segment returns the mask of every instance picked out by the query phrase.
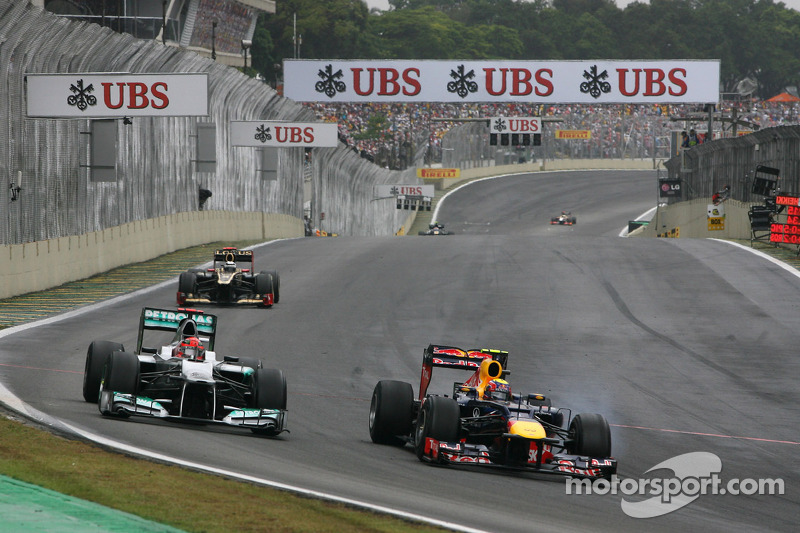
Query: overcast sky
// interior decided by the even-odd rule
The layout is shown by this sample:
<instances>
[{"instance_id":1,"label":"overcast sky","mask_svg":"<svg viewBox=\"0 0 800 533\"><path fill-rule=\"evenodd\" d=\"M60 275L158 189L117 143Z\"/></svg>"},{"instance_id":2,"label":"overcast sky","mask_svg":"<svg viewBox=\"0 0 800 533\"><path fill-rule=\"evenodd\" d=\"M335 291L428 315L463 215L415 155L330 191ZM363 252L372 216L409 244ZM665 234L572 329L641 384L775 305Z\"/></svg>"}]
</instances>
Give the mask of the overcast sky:
<instances>
[{"instance_id":1,"label":"overcast sky","mask_svg":"<svg viewBox=\"0 0 800 533\"><path fill-rule=\"evenodd\" d=\"M369 8L376 7L383 10L387 10L389 6L388 0L365 0ZM782 0L787 7L800 11L800 0ZM621 8L623 8L635 0L616 0L616 5Z\"/></svg>"}]
</instances>

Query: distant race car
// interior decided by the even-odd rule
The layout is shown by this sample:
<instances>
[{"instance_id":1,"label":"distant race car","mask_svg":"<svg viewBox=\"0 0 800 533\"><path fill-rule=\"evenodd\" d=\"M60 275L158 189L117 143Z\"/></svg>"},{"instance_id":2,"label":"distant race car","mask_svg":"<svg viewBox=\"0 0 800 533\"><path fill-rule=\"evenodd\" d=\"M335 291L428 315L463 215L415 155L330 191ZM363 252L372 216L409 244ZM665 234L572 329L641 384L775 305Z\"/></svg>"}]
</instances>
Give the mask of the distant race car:
<instances>
[{"instance_id":1,"label":"distant race car","mask_svg":"<svg viewBox=\"0 0 800 533\"><path fill-rule=\"evenodd\" d=\"M568 211L562 211L560 215L556 217L552 217L550 224L555 225L573 225L577 223L577 218Z\"/></svg>"},{"instance_id":2,"label":"distant race car","mask_svg":"<svg viewBox=\"0 0 800 533\"><path fill-rule=\"evenodd\" d=\"M280 301L280 278L278 272L274 270L255 273L253 252L249 250L240 250L234 247L226 247L214 252L213 267L206 269L192 269L180 274L176 301L178 305L210 303L211 304L253 304L270 307Z\"/></svg>"},{"instance_id":3,"label":"distant race car","mask_svg":"<svg viewBox=\"0 0 800 533\"><path fill-rule=\"evenodd\" d=\"M429 224L429 229L426 231L419 231L419 235L451 235L454 233L445 230L444 224L436 222Z\"/></svg>"},{"instance_id":4,"label":"distant race car","mask_svg":"<svg viewBox=\"0 0 800 533\"><path fill-rule=\"evenodd\" d=\"M415 400L411 383L389 380L379 381L372 395L369 419L370 436L374 443L402 446L410 443L421 461L439 464L470 465L484 466L588 478L610 478L617 471L617 460L611 457L611 437L608 421L600 414L579 414L573 417L570 409L552 407L551 400L540 394L513 394L504 379L508 352L496 350L466 350L450 346L429 345L424 351L419 396ZM452 396L427 394L434 367L474 371L466 381L454 383Z\"/></svg>"},{"instance_id":5,"label":"distant race car","mask_svg":"<svg viewBox=\"0 0 800 533\"><path fill-rule=\"evenodd\" d=\"M227 356L220 359L214 351L217 322L217 316L190 309L171 310L144 308L141 313L137 344L135 353L126 352L121 343L95 340L88 346L83 383L84 401L97 403L102 415L127 417L134 415L209 424L221 424L251 429L254 433L273 436L285 431L287 392L286 380L281 370L264 368L259 359ZM167 344L145 346L157 337L166 340L171 336Z\"/></svg>"}]
</instances>

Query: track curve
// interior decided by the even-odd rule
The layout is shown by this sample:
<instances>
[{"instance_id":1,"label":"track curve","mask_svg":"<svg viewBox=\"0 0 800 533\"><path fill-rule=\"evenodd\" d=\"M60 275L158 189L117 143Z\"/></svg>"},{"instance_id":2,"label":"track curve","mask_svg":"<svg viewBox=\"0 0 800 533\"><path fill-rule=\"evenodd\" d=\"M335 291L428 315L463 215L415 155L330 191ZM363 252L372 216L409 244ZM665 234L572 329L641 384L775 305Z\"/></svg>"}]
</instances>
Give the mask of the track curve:
<instances>
[{"instance_id":1,"label":"track curve","mask_svg":"<svg viewBox=\"0 0 800 533\"><path fill-rule=\"evenodd\" d=\"M456 236L441 237L301 239L277 242L257 251L257 262L282 272L282 301L272 309L213 308L220 318L219 354L262 356L267 364L285 370L289 386L289 435L275 439L256 438L250 434L156 422L106 419L80 395L85 349L94 338L135 344L137 318L142 305L174 307L174 288L145 292L5 337L0 345L0 380L28 405L74 426L134 446L156 450L207 465L431 517L478 530L512 532L561 529L567 531L794 530L798 503L800 445L796 430L796 302L800 300L800 281L795 275L743 249L713 240L663 239L620 239L619 230L655 203L656 176L654 171L540 173L475 182L450 195L436 215ZM704 495L683 509L646 521L629 517L620 508L624 495L567 495L563 479L427 466L410 451L371 444L366 422L372 388L379 379L401 379L418 387L422 350L430 342L508 349L514 390L547 392L557 404L582 412L602 412L612 424L613 444L621 478L642 478L648 469L678 454L711 451L723 460L722 478L783 478L786 492L781 496ZM549 219L566 208L579 218L575 227L549 226Z\"/></svg>"}]
</instances>

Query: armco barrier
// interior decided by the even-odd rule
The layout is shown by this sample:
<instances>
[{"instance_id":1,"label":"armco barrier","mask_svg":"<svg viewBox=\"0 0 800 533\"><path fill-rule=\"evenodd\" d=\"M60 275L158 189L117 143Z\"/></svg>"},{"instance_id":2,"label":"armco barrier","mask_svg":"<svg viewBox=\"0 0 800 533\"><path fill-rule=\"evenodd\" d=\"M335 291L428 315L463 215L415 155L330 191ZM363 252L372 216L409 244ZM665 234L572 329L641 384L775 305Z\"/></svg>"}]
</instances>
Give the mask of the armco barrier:
<instances>
[{"instance_id":1,"label":"armco barrier","mask_svg":"<svg viewBox=\"0 0 800 533\"><path fill-rule=\"evenodd\" d=\"M85 278L123 265L145 261L182 248L215 241L252 240L304 236L304 226L300 219L288 215L256 213L210 211L199 211L171 215L143 221L138 221L82 235L0 247L0 271L4 277L0 288L0 299L53 287L67 282Z\"/></svg>"}]
</instances>

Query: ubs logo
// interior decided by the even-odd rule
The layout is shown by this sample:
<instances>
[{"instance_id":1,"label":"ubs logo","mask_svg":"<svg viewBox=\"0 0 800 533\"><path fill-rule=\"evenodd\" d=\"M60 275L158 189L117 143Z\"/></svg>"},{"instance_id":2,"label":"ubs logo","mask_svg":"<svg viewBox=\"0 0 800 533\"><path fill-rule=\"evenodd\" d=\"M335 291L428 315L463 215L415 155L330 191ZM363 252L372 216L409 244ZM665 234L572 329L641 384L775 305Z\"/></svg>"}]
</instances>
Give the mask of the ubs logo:
<instances>
[{"instance_id":1,"label":"ubs logo","mask_svg":"<svg viewBox=\"0 0 800 533\"><path fill-rule=\"evenodd\" d=\"M90 84L86 87L84 87L84 81L81 79L74 84L70 84L70 90L73 94L68 97L67 100L68 105L76 107L81 111L85 111L89 106L93 106L97 104L97 98L91 94L94 90L93 84Z\"/></svg>"}]
</instances>

